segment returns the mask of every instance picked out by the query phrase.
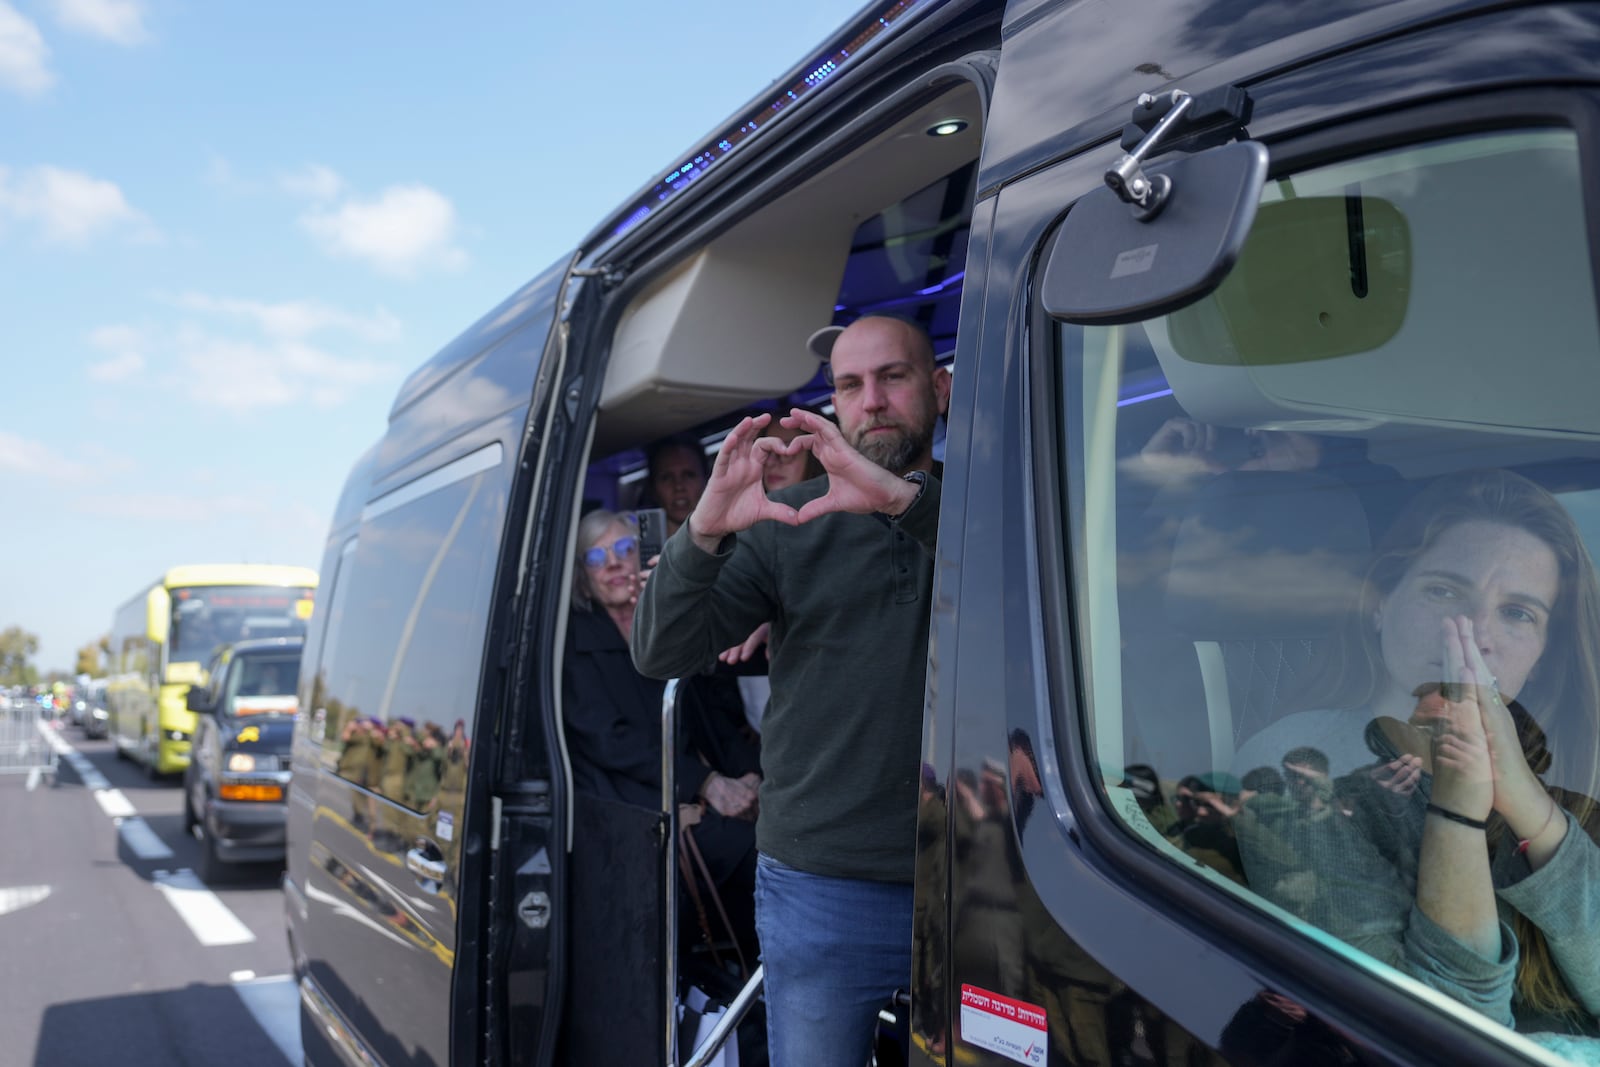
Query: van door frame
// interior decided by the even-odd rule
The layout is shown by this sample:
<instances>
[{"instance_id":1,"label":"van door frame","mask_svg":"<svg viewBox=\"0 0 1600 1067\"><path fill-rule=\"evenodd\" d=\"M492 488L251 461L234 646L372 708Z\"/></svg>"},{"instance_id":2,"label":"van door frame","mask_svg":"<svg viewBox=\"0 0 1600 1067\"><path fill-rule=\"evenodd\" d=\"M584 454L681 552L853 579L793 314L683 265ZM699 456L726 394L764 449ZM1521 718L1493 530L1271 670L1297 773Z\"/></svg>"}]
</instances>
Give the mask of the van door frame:
<instances>
[{"instance_id":1,"label":"van door frame","mask_svg":"<svg viewBox=\"0 0 1600 1067\"><path fill-rule=\"evenodd\" d=\"M542 718L551 753L560 752L564 771L559 789L551 789L548 812L555 826L571 827L570 772L559 710L559 665L564 636L568 550L577 522L577 495L587 463L613 331L628 305L658 273L818 172L818 160L839 160L905 115L963 82L975 88L987 122L999 51L977 48L918 71L897 70L816 115L808 129L824 128L825 133L798 133L761 161L762 174L744 177L752 186L727 193L694 216L679 217L664 239L645 241L649 226L606 249L605 263L580 253L568 278L585 277L562 302L561 376L554 387L568 426L566 436L556 438L555 409L535 405L548 418L541 428L545 442L532 464L525 459L523 476L542 497L527 506L519 591L525 591L516 655L519 662L512 684L521 712L511 719L525 722L533 708L551 709ZM554 1008L565 1020L562 954L568 949L565 862L552 882L560 887L550 937L551 969L545 1018ZM553 1038L548 1024L541 1035L539 1067ZM861 97L873 97L875 88L882 99L858 112ZM496 913L495 925L512 923L512 916ZM516 795L503 785L496 798ZM826 124L850 116L835 129ZM553 366L549 352L541 369ZM896 86L884 95L885 80ZM545 472L533 477L530 466ZM559 541L550 534L566 531ZM582 448L570 448L581 437Z\"/></svg>"},{"instance_id":2,"label":"van door frame","mask_svg":"<svg viewBox=\"0 0 1600 1067\"><path fill-rule=\"evenodd\" d=\"M566 766L529 768L523 738L529 721L544 722L532 683L549 676L548 665L538 656L537 609L540 598L527 592L548 584L548 455L562 455L556 435L563 422L556 413L572 404L566 377L572 303L581 291L581 250L568 257L536 375L512 481L486 633L476 739L489 758L470 759L466 807L467 840L480 842L483 851L462 873L450 1017L452 1062L553 1064L560 1032L565 958ZM520 837L548 857L548 869L536 872L548 907L545 924L535 929L518 920L517 876L531 873L515 869L502 846L515 819ZM512 973L535 974L542 969L544 978L518 987L519 1001L512 1001ZM534 1003L543 1003L525 1032L517 1030ZM544 728L545 753L558 753Z\"/></svg>"}]
</instances>

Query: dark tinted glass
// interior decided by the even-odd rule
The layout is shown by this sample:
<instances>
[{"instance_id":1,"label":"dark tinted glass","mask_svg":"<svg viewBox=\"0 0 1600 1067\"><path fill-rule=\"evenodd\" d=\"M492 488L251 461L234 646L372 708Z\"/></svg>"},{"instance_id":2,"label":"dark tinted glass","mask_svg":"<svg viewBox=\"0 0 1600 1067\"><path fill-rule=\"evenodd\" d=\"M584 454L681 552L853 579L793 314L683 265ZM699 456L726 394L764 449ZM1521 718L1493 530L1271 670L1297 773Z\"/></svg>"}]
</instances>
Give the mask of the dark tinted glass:
<instances>
[{"instance_id":1,"label":"dark tinted glass","mask_svg":"<svg viewBox=\"0 0 1600 1067\"><path fill-rule=\"evenodd\" d=\"M464 791L467 747L479 684L489 595L506 501L499 466L444 486L368 520L353 553L340 569L338 595L360 610L330 623L319 679L325 712L324 761L334 772L392 800L420 811L441 802L440 792Z\"/></svg>"},{"instance_id":2,"label":"dark tinted glass","mask_svg":"<svg viewBox=\"0 0 1600 1067\"><path fill-rule=\"evenodd\" d=\"M1337 163L1268 182L1260 220L1234 273L1215 294L1169 317L1118 327L1057 329L1067 496L1092 767L1125 826L1162 855L1376 973L1422 983L1449 1003L1532 1035L1597 1034L1600 845L1600 586L1592 556L1600 544L1600 343L1576 136L1560 129L1464 136Z\"/></svg>"}]
</instances>

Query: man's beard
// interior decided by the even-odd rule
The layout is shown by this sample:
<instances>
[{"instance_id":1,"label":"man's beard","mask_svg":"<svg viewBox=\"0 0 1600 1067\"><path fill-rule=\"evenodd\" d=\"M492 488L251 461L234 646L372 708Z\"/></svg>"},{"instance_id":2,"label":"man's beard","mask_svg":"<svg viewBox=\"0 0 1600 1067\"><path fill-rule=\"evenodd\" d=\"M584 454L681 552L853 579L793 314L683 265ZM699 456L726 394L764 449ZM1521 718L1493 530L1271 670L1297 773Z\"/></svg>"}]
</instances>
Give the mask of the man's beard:
<instances>
[{"instance_id":1,"label":"man's beard","mask_svg":"<svg viewBox=\"0 0 1600 1067\"><path fill-rule=\"evenodd\" d=\"M857 450L869 460L892 473L902 474L925 453L932 443L932 430L930 426L914 434L893 426L889 433L872 433L871 430L882 424L872 424L860 431L853 443Z\"/></svg>"}]
</instances>

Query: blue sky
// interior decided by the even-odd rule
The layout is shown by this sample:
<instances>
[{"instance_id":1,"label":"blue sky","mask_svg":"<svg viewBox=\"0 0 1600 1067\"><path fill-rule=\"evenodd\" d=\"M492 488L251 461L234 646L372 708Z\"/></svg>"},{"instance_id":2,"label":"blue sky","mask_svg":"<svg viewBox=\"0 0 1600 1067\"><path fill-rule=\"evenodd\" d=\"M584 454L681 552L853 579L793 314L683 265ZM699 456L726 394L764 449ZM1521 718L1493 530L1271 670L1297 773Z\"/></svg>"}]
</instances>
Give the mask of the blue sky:
<instances>
[{"instance_id":1,"label":"blue sky","mask_svg":"<svg viewBox=\"0 0 1600 1067\"><path fill-rule=\"evenodd\" d=\"M18 624L40 636L39 667L71 669L76 649L108 629L113 609L171 564L246 561L318 565L331 511L349 465L381 432L394 391L407 372L577 242L600 217L659 174L860 9L858 0L813 0L785 5L699 0L677 5L343 0L339 2L222 3L198 0L0 0L0 397L0 486L6 509L0 564L0 628Z\"/></svg>"}]
</instances>

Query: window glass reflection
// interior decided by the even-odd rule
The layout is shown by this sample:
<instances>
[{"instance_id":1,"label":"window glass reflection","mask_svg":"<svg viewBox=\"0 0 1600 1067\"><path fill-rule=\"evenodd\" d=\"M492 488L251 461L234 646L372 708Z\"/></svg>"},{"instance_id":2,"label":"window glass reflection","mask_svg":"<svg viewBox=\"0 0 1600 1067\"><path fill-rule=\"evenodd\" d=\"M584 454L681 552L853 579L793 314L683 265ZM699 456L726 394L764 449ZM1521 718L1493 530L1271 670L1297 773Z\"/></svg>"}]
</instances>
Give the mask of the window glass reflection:
<instances>
[{"instance_id":1,"label":"window glass reflection","mask_svg":"<svg viewBox=\"0 0 1600 1067\"><path fill-rule=\"evenodd\" d=\"M1078 612L1089 636L1084 662L1092 748L1115 811L1163 855L1321 939L1331 938L1463 1005L1563 1052L1600 1030L1600 594L1593 556L1600 530L1600 345L1574 135L1536 129L1453 139L1350 161L1271 181L1240 264L1216 294L1164 319L1125 327L1057 330Z\"/></svg>"},{"instance_id":2,"label":"window glass reflection","mask_svg":"<svg viewBox=\"0 0 1600 1067\"><path fill-rule=\"evenodd\" d=\"M465 791L469 730L478 691L489 587L493 580L494 560L481 547L496 540L506 500L490 470L453 483L370 519L338 579L337 594L371 606L365 626L340 630L338 649L325 648L318 681L326 710L325 756L336 774L415 811L432 811L459 802ZM350 816L357 828L370 829L372 813L360 808Z\"/></svg>"}]
</instances>

